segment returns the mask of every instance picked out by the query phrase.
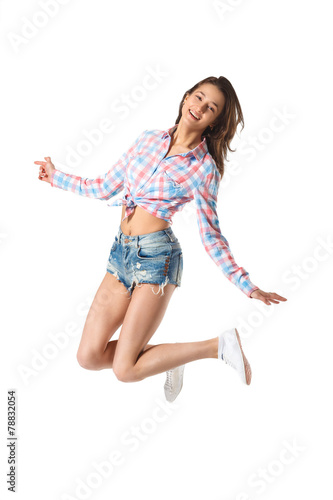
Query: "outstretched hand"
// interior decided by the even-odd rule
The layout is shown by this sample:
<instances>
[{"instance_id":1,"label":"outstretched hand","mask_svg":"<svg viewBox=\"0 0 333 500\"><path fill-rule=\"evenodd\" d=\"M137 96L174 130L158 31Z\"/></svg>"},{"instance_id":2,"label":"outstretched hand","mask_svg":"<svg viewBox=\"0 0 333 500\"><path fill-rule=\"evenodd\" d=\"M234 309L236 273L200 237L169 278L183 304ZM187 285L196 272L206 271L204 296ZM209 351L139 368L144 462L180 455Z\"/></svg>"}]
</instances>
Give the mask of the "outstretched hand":
<instances>
[{"instance_id":1,"label":"outstretched hand","mask_svg":"<svg viewBox=\"0 0 333 500\"><path fill-rule=\"evenodd\" d=\"M251 294L250 297L253 298L263 301L266 305L271 305L271 303L279 304L279 301L287 301L287 299L275 293L271 292L265 292L259 289L255 289Z\"/></svg>"}]
</instances>

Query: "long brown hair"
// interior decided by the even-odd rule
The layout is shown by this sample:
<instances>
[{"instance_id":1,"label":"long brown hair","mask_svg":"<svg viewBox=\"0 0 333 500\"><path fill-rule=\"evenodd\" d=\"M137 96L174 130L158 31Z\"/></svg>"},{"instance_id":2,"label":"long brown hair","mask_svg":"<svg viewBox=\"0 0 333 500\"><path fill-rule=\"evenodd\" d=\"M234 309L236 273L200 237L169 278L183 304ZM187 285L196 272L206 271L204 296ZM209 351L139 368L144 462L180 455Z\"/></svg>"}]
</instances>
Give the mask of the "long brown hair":
<instances>
[{"instance_id":1,"label":"long brown hair","mask_svg":"<svg viewBox=\"0 0 333 500\"><path fill-rule=\"evenodd\" d=\"M225 98L225 103L221 113L217 118L215 126L211 129L209 125L204 131L202 136L206 137L208 150L215 162L222 179L224 172L224 162L228 161L227 156L228 151L235 152L230 147L231 141L236 133L238 124L242 125L241 131L244 127L244 120L242 110L236 93L232 85L228 79L222 76L218 77L211 76L204 79L195 84L193 87L185 92L179 106L179 114L174 124L178 124L182 115L182 109L185 97L189 94L191 94L201 85L207 83L215 85L223 94Z\"/></svg>"}]
</instances>

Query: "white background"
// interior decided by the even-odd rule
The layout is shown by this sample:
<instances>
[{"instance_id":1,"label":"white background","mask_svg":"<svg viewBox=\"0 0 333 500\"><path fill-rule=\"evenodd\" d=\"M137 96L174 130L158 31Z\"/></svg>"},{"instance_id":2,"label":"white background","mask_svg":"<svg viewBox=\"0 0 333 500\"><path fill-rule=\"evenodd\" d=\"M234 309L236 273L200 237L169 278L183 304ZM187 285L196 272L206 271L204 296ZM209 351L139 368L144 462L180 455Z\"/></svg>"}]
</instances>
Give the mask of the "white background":
<instances>
[{"instance_id":1,"label":"white background","mask_svg":"<svg viewBox=\"0 0 333 500\"><path fill-rule=\"evenodd\" d=\"M332 494L331 472L332 288L332 157L331 153L332 77L330 73L332 41L329 2L248 0L219 2L191 0L110 2L106 1L1 1L1 220L0 224L1 308L1 498L13 498L7 490L7 389L17 390L17 499L52 500L116 498L242 500L256 499L329 498ZM222 232L228 240L236 260L263 291L278 292L289 301L271 306L249 299L226 279L202 247L194 213L190 208L174 216L173 229L184 249L183 285L175 291L163 320L151 343L202 341L237 325L254 375L250 386L243 385L235 371L218 360L206 359L186 365L183 390L172 406L164 402L164 373L128 384L118 381L111 370L87 371L77 363L76 353L88 308L103 277L110 248L120 222L121 208L60 190L38 180L38 167L33 162L49 155L58 169L89 178L105 173L143 130L173 126L183 93L204 77L222 75L232 81L244 112L245 128L235 139L219 195L218 212ZM114 129L70 166L68 156L104 118L113 121ZM96 466L108 460L108 477L97 474ZM149 81L153 90L142 87L150 70L161 75ZM111 468L112 455L118 451L123 460ZM120 114L119 105L126 95L131 99ZM55 337L68 344L56 348ZM142 438L133 436L138 428Z\"/></svg>"}]
</instances>

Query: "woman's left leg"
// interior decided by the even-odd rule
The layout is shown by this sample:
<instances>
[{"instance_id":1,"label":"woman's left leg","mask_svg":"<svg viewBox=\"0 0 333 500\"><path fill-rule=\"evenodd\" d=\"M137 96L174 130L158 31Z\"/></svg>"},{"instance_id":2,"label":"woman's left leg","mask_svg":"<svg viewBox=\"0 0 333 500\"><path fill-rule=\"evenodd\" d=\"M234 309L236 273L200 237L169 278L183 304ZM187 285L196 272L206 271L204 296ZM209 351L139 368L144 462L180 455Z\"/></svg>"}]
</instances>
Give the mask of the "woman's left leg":
<instances>
[{"instance_id":1,"label":"woman's left leg","mask_svg":"<svg viewBox=\"0 0 333 500\"><path fill-rule=\"evenodd\" d=\"M200 359L209 358L218 358L218 337L202 341L179 343L170 343L155 345L146 345L157 329L162 320L176 285L168 284L164 287L164 294L158 293L152 293L151 287L154 285L142 283L139 287L135 287L122 326L113 359L113 370L118 379L125 382L139 381L150 376L161 373L186 363ZM158 290L158 284L155 289Z\"/></svg>"}]
</instances>

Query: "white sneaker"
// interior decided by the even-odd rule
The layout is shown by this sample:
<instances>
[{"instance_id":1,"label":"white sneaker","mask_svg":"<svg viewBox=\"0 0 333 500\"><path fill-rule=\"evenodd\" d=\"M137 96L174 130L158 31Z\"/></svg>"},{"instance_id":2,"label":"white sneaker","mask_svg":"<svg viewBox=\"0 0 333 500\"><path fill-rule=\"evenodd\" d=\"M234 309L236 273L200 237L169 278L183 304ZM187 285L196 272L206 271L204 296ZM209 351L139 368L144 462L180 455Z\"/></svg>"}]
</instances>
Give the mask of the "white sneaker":
<instances>
[{"instance_id":1,"label":"white sneaker","mask_svg":"<svg viewBox=\"0 0 333 500\"><path fill-rule=\"evenodd\" d=\"M173 402L176 398L182 389L183 383L183 374L185 366L186 365L182 365L177 367L166 372L166 381L164 387L165 396L168 402Z\"/></svg>"},{"instance_id":2,"label":"white sneaker","mask_svg":"<svg viewBox=\"0 0 333 500\"><path fill-rule=\"evenodd\" d=\"M252 374L250 365L248 361L243 352L240 339L238 332L236 328L233 328L226 331L219 335L219 340L218 357L223 360L229 365L233 367L239 374L243 382L248 385L251 383Z\"/></svg>"}]
</instances>

